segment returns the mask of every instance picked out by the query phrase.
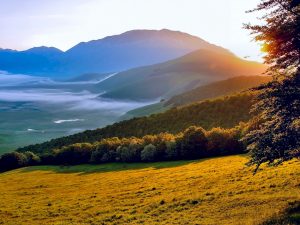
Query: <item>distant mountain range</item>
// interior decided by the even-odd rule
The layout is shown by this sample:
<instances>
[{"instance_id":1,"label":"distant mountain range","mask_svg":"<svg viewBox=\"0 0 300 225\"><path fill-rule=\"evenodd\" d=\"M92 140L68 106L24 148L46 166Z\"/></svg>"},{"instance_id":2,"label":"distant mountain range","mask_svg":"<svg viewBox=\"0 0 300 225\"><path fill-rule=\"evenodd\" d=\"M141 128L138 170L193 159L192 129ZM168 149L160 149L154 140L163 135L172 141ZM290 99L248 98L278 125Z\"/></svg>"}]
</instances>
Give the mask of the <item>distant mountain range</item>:
<instances>
[{"instance_id":1,"label":"distant mountain range","mask_svg":"<svg viewBox=\"0 0 300 225\"><path fill-rule=\"evenodd\" d=\"M219 52L228 53L228 50L222 48L209 43L197 37L182 32L167 30L137 30L129 31L119 35L111 36L102 39L85 42L80 43L65 52L53 47L37 47L29 49L25 51L18 51L6 49L0 49L0 70L6 71L12 73L17 73L49 77L61 79L67 79L85 73L105 73L118 72L138 67L155 64L174 59L199 49L204 49Z\"/></svg>"}]
</instances>

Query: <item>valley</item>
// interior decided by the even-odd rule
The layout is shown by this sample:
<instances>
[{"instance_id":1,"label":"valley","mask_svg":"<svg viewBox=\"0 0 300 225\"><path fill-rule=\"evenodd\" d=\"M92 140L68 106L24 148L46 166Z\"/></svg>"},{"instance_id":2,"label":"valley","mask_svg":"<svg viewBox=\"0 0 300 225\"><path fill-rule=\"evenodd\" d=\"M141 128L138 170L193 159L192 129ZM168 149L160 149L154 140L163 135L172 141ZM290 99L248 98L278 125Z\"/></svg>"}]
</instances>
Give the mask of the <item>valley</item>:
<instances>
[{"instance_id":1,"label":"valley","mask_svg":"<svg viewBox=\"0 0 300 225\"><path fill-rule=\"evenodd\" d=\"M8 75L3 74L1 77L6 82L1 84L0 89L0 153L8 152L20 147L31 144L47 141L56 138L80 132L89 129L95 129L112 123L117 120L120 116L129 110L148 104L151 102L121 101L115 101L111 99L105 99L98 97L101 91L94 93L90 91L92 86L113 75L98 76L96 79L86 81L58 82L43 78L37 78L28 76Z\"/></svg>"}]
</instances>

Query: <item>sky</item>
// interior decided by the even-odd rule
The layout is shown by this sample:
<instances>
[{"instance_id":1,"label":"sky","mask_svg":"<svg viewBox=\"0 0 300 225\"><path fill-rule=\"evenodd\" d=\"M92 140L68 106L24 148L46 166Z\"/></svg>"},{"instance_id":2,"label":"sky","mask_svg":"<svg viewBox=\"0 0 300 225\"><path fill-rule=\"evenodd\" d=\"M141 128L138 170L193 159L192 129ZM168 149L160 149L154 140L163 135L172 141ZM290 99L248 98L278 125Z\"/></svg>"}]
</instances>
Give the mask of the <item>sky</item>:
<instances>
[{"instance_id":1,"label":"sky","mask_svg":"<svg viewBox=\"0 0 300 225\"><path fill-rule=\"evenodd\" d=\"M40 46L49 46L56 47L65 51L80 42L98 39L111 35L119 34L129 30L138 29L168 29L182 31L202 38L207 41L221 46L230 50L240 57L260 61L262 56L259 45L251 40L254 38L249 35L249 31L242 29L243 23L257 23L257 15L244 13L247 10L252 9L258 4L259 0L0 0L0 48L5 48L23 50L33 47Z\"/></svg>"}]
</instances>

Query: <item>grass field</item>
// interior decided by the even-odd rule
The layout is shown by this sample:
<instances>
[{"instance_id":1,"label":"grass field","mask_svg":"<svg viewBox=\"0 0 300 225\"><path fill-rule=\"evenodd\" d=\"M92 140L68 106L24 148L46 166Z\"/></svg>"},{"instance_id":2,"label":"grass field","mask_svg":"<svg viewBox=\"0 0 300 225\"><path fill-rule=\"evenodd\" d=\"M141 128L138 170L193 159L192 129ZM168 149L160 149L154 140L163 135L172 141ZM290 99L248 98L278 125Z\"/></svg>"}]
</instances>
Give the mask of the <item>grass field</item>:
<instances>
[{"instance_id":1,"label":"grass field","mask_svg":"<svg viewBox=\"0 0 300 225\"><path fill-rule=\"evenodd\" d=\"M241 155L201 160L142 164L127 164L85 165L70 167L45 166L25 168L0 174L0 190L1 194L0 209L0 224L10 225L21 224L54 224L58 225L69 224L239 224L243 225L252 224L259 224L282 215L289 208L293 207L300 202L300 161L292 161L278 167L272 168L263 167L256 175L252 174L253 168L244 167L248 157ZM295 220L299 219L299 211L296 210L289 216Z\"/></svg>"}]
</instances>

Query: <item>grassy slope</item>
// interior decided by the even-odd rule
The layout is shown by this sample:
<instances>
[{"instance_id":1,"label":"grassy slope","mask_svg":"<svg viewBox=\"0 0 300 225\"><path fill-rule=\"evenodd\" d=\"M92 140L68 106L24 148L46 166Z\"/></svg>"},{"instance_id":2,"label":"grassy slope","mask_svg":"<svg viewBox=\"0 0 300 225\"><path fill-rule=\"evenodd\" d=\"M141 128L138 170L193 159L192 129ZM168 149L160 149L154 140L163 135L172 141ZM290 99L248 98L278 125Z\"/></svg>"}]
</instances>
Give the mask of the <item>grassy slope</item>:
<instances>
[{"instance_id":1,"label":"grassy slope","mask_svg":"<svg viewBox=\"0 0 300 225\"><path fill-rule=\"evenodd\" d=\"M121 120L150 115L156 113L164 112L170 108L176 106L181 106L201 101L206 99L215 98L236 93L255 87L263 83L265 83L271 80L271 78L267 76L239 76L241 77L236 77L225 80L214 82L210 84L203 86L198 87L194 89L173 97L165 102L161 102L154 104L135 109L128 112L123 116L122 115Z\"/></svg>"},{"instance_id":2,"label":"grassy slope","mask_svg":"<svg viewBox=\"0 0 300 225\"><path fill-rule=\"evenodd\" d=\"M173 97L164 104L167 105L179 106L200 101L205 99L214 98L239 92L247 89L255 87L263 83L269 82L272 78L268 76L242 76L240 77L231 78L226 80L216 82L203 86L198 87L192 90L179 95Z\"/></svg>"},{"instance_id":3,"label":"grassy slope","mask_svg":"<svg viewBox=\"0 0 300 225\"><path fill-rule=\"evenodd\" d=\"M281 213L294 202L300 201L300 161L292 161L275 168L265 168L253 177L252 169L244 166L248 159L244 156L231 156L226 157L193 161L172 162L141 164L107 164L95 166L88 166L84 165L67 168L52 167L34 167L21 169L0 174L0 190L1 194L0 209L0 224L12 225L17 224L138 224L232 224L257 224L267 220Z\"/></svg>"}]
</instances>

